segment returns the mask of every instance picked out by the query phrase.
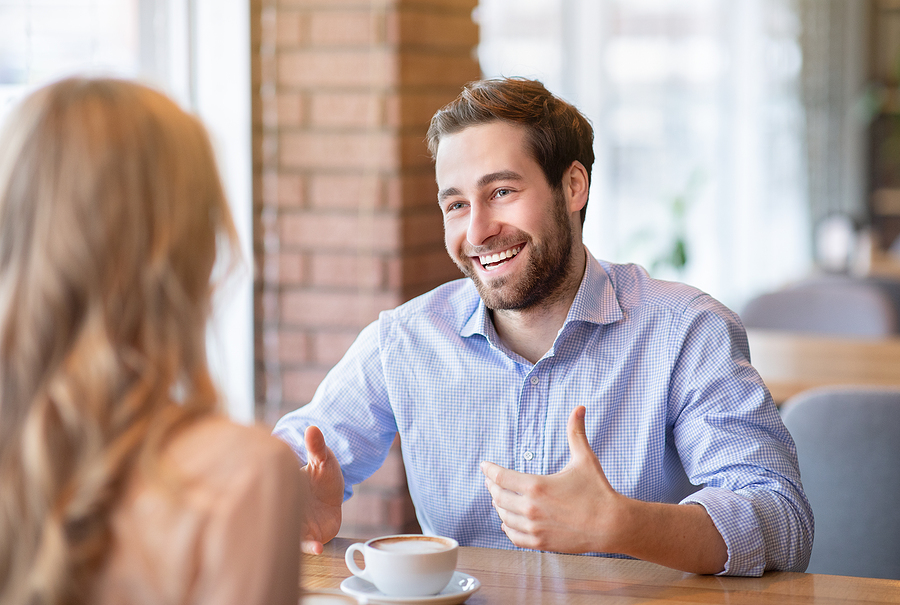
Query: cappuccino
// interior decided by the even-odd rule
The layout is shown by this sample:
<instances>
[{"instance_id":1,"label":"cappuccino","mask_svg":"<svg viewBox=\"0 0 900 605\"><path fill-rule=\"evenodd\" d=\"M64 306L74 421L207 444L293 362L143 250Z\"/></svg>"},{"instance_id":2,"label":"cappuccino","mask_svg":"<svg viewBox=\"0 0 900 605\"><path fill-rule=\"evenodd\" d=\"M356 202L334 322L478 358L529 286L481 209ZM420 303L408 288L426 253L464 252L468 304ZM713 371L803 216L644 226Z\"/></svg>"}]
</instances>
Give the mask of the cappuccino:
<instances>
[{"instance_id":1,"label":"cappuccino","mask_svg":"<svg viewBox=\"0 0 900 605\"><path fill-rule=\"evenodd\" d=\"M453 544L445 540L424 536L422 537L395 537L376 540L369 544L371 547L382 551L404 553L429 553L442 551L451 549Z\"/></svg>"}]
</instances>

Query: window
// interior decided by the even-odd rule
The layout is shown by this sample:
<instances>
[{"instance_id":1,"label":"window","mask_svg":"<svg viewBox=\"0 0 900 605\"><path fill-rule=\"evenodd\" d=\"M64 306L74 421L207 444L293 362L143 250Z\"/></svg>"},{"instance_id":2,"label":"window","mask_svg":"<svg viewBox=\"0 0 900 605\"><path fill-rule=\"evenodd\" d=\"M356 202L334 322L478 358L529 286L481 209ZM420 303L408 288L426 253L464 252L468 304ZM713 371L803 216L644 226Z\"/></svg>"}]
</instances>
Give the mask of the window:
<instances>
[{"instance_id":1,"label":"window","mask_svg":"<svg viewBox=\"0 0 900 605\"><path fill-rule=\"evenodd\" d=\"M596 156L584 240L596 257L617 262L639 262L657 277L691 282L738 310L751 295L778 286L809 271L811 260L804 143L804 114L800 96L800 21L792 0L481 0L477 14L483 35L478 54L486 77L520 75L539 78L554 92L578 106L594 124Z\"/></svg>"},{"instance_id":2,"label":"window","mask_svg":"<svg viewBox=\"0 0 900 605\"><path fill-rule=\"evenodd\" d=\"M246 422L253 421L252 255L250 242L252 218L249 5L239 0L0 0L0 121L14 102L31 89L71 73L87 73L139 78L161 88L202 118L211 134L243 248L245 269L228 283L223 295L216 299L209 335L209 358L233 417Z\"/></svg>"},{"instance_id":3,"label":"window","mask_svg":"<svg viewBox=\"0 0 900 605\"><path fill-rule=\"evenodd\" d=\"M5 114L11 103L32 86L74 71L89 69L130 76L138 72L139 57L138 36L138 0L0 0L0 113Z\"/></svg>"}]
</instances>

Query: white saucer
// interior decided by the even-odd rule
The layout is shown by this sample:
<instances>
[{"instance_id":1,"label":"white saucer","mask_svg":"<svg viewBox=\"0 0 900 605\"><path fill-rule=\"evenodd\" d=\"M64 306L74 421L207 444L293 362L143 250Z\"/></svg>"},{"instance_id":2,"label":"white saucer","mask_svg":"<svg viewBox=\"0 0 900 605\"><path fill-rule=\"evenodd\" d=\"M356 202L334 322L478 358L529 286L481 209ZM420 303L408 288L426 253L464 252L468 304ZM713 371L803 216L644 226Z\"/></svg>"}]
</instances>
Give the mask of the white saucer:
<instances>
[{"instance_id":1,"label":"white saucer","mask_svg":"<svg viewBox=\"0 0 900 605\"><path fill-rule=\"evenodd\" d=\"M474 577L464 573L455 571L448 586L436 595L411 597L392 597L383 594L372 584L356 576L350 576L343 581L340 586L341 590L352 595L365 598L368 603L373 605L378 604L392 605L396 604L415 605L453 605L463 603L482 586L480 582Z\"/></svg>"}]
</instances>

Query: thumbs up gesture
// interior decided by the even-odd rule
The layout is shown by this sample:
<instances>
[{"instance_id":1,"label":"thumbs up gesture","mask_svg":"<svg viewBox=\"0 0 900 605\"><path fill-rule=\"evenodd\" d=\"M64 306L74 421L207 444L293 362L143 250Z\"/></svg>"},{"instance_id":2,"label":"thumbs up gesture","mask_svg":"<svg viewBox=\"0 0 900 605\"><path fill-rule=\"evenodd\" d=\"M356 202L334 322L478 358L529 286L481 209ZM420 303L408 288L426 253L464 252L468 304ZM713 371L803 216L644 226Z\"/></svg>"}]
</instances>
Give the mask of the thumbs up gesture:
<instances>
[{"instance_id":1,"label":"thumbs up gesture","mask_svg":"<svg viewBox=\"0 0 900 605\"><path fill-rule=\"evenodd\" d=\"M619 536L624 525L622 516L627 514L629 499L619 494L611 487L587 439L585 429L585 406L578 406L571 412L567 425L567 438L570 451L570 460L560 472L546 476L523 474L486 461L481 464L481 469L486 478L485 483L492 496L492 504L502 522L502 529L515 545L524 548L572 553L579 553L592 551L621 552Z\"/></svg>"}]
</instances>

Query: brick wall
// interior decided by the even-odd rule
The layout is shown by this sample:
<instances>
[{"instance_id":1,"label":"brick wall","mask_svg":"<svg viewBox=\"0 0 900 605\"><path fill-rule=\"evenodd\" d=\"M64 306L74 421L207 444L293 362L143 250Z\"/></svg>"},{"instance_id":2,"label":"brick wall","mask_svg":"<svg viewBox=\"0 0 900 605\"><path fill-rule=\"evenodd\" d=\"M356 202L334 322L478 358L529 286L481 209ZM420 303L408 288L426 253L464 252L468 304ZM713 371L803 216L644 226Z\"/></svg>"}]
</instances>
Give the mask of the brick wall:
<instances>
[{"instance_id":1,"label":"brick wall","mask_svg":"<svg viewBox=\"0 0 900 605\"><path fill-rule=\"evenodd\" d=\"M254 131L256 308L257 416L270 425L282 414L307 402L328 370L340 359L358 332L382 311L460 275L443 250L441 218L437 208L433 169L423 140L432 112L457 95L462 84L479 76L474 54L478 31L470 16L478 0L253 0ZM342 534L358 537L418 529L406 489L403 468L396 443L385 465L346 503Z\"/></svg>"}]
</instances>

